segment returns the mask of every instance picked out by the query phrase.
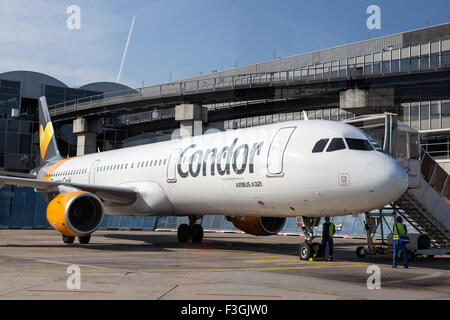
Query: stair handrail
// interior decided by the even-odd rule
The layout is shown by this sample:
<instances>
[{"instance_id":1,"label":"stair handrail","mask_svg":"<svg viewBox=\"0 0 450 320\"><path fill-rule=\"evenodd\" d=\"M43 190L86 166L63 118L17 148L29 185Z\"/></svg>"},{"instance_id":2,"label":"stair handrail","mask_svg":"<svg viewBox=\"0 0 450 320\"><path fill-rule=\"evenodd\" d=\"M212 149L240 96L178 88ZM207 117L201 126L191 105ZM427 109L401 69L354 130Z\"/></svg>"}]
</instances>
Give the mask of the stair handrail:
<instances>
[{"instance_id":1,"label":"stair handrail","mask_svg":"<svg viewBox=\"0 0 450 320\"><path fill-rule=\"evenodd\" d=\"M450 181L449 174L428 154L424 148L421 148L421 152L420 167L421 174L425 181L431 185L433 189L441 195L446 201L450 203Z\"/></svg>"}]
</instances>

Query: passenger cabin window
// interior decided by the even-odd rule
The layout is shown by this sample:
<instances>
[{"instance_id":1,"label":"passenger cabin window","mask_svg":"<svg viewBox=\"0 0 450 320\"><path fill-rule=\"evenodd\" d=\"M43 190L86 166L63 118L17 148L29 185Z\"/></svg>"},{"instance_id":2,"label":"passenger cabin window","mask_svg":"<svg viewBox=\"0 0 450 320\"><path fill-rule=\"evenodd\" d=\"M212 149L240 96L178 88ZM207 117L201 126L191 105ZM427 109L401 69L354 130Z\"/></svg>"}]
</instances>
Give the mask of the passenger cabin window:
<instances>
[{"instance_id":1,"label":"passenger cabin window","mask_svg":"<svg viewBox=\"0 0 450 320\"><path fill-rule=\"evenodd\" d=\"M315 145L312 151L312 153L319 153L323 152L323 151L329 140L330 139L320 139Z\"/></svg>"},{"instance_id":2,"label":"passenger cabin window","mask_svg":"<svg viewBox=\"0 0 450 320\"><path fill-rule=\"evenodd\" d=\"M374 148L370 143L368 140L363 139L345 138L346 141L349 148L349 149L354 150L366 151L370 151L374 150Z\"/></svg>"},{"instance_id":3,"label":"passenger cabin window","mask_svg":"<svg viewBox=\"0 0 450 320\"><path fill-rule=\"evenodd\" d=\"M346 149L346 147L342 138L333 138L328 147L326 151L327 152L331 152Z\"/></svg>"}]
</instances>

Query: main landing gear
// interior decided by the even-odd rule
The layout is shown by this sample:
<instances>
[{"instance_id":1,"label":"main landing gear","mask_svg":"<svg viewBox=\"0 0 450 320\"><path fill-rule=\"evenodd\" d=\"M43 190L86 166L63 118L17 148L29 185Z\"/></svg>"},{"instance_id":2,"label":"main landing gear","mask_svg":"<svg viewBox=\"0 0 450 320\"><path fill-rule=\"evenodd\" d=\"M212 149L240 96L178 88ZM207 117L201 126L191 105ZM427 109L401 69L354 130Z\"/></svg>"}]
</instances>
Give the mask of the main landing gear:
<instances>
[{"instance_id":1,"label":"main landing gear","mask_svg":"<svg viewBox=\"0 0 450 320\"><path fill-rule=\"evenodd\" d=\"M66 244L70 244L74 243L75 237L71 236L62 235L63 242ZM88 244L90 240L91 236L92 235L86 235L88 236L84 236L78 237L78 239L80 244Z\"/></svg>"},{"instance_id":2,"label":"main landing gear","mask_svg":"<svg viewBox=\"0 0 450 320\"><path fill-rule=\"evenodd\" d=\"M202 217L196 216L189 216L189 225L187 224L182 224L178 227L177 236L180 243L186 243L190 240L194 243L201 243L204 235L203 226L202 228L201 224L196 224L196 221Z\"/></svg>"},{"instance_id":3,"label":"main landing gear","mask_svg":"<svg viewBox=\"0 0 450 320\"><path fill-rule=\"evenodd\" d=\"M297 221L302 225L305 237L305 243L299 245L299 256L301 260L308 260L311 258L316 258L321 256L320 244L313 241L315 237L313 232L313 228L318 226L320 222L320 217L316 218L301 217L301 221Z\"/></svg>"}]
</instances>

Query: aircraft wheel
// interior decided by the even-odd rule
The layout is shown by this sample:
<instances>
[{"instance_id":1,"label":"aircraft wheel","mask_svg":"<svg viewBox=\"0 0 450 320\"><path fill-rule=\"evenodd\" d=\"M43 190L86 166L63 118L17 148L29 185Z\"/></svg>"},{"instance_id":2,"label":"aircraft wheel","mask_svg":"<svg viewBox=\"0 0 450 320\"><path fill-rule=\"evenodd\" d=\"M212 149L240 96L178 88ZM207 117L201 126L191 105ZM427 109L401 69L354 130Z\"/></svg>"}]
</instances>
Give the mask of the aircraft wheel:
<instances>
[{"instance_id":1,"label":"aircraft wheel","mask_svg":"<svg viewBox=\"0 0 450 320\"><path fill-rule=\"evenodd\" d=\"M75 238L76 237L70 236L62 235L63 242L66 244L72 244L74 242Z\"/></svg>"},{"instance_id":2,"label":"aircraft wheel","mask_svg":"<svg viewBox=\"0 0 450 320\"><path fill-rule=\"evenodd\" d=\"M312 244L312 257L317 258L321 257L322 256L321 247L320 243L315 242L315 243Z\"/></svg>"},{"instance_id":3,"label":"aircraft wheel","mask_svg":"<svg viewBox=\"0 0 450 320\"><path fill-rule=\"evenodd\" d=\"M202 227L200 224L196 224L194 225L193 225L190 231L191 231L190 237L193 243L201 243L204 235L204 232Z\"/></svg>"},{"instance_id":4,"label":"aircraft wheel","mask_svg":"<svg viewBox=\"0 0 450 320\"><path fill-rule=\"evenodd\" d=\"M88 244L90 240L91 236L92 235L90 235L86 236L78 237L79 243L82 244Z\"/></svg>"},{"instance_id":5,"label":"aircraft wheel","mask_svg":"<svg viewBox=\"0 0 450 320\"><path fill-rule=\"evenodd\" d=\"M66 243L73 243L75 241L75 237L67 236L64 234L63 235L63 242Z\"/></svg>"},{"instance_id":6,"label":"aircraft wheel","mask_svg":"<svg viewBox=\"0 0 450 320\"><path fill-rule=\"evenodd\" d=\"M189 240L191 236L191 228L186 224L182 224L178 227L177 236L180 243L187 243Z\"/></svg>"},{"instance_id":7,"label":"aircraft wheel","mask_svg":"<svg viewBox=\"0 0 450 320\"><path fill-rule=\"evenodd\" d=\"M365 248L363 246L359 246L356 250L355 252L357 257L362 259L366 257L366 255Z\"/></svg>"},{"instance_id":8,"label":"aircraft wheel","mask_svg":"<svg viewBox=\"0 0 450 320\"><path fill-rule=\"evenodd\" d=\"M305 243L306 244L301 244L299 248L299 255L301 260L309 260L309 259L311 256L313 250L311 244Z\"/></svg>"}]
</instances>

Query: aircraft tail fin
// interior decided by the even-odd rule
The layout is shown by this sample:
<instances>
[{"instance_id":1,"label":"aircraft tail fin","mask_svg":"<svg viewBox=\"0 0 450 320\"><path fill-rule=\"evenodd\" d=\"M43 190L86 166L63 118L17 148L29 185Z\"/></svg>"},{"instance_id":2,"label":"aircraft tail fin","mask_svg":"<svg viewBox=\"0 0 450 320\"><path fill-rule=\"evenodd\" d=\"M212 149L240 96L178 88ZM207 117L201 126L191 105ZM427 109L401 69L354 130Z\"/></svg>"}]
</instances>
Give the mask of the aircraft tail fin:
<instances>
[{"instance_id":1,"label":"aircraft tail fin","mask_svg":"<svg viewBox=\"0 0 450 320\"><path fill-rule=\"evenodd\" d=\"M40 161L42 165L48 162L52 162L57 161L62 159L58 149L55 135L48 108L45 96L39 98L39 131L40 153Z\"/></svg>"}]
</instances>

